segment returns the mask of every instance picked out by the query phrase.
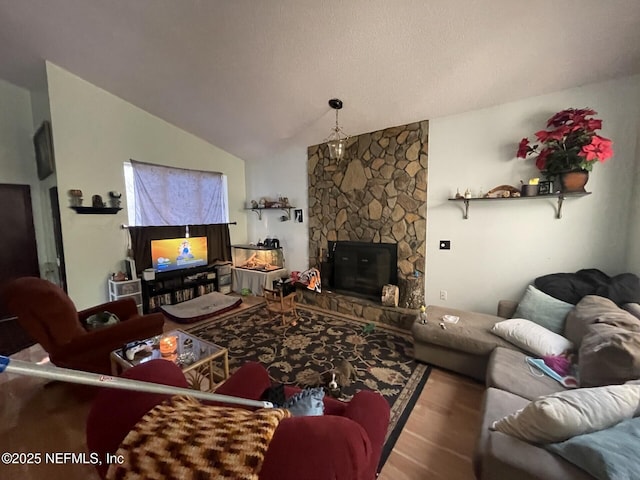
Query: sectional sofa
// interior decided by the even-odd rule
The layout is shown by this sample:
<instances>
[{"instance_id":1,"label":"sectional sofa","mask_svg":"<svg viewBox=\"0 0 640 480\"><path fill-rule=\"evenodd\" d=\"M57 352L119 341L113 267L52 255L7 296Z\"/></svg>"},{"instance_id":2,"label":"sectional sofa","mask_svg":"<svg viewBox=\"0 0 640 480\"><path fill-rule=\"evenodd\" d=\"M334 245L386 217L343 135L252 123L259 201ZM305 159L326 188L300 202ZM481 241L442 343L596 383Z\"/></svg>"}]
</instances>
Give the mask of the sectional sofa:
<instances>
[{"instance_id":1,"label":"sectional sofa","mask_svg":"<svg viewBox=\"0 0 640 480\"><path fill-rule=\"evenodd\" d=\"M558 409L556 402L562 403L561 409L581 418L566 420L560 414L560 430L578 429L571 434L563 433L554 440L567 440L567 435L587 433L604 426L612 426L621 421L640 414L640 385L614 387L625 392L620 398L617 390L612 394L606 385L618 385L640 377L640 304L627 302L622 309L609 299L594 295L586 295L573 305L565 302L553 314L561 320L549 327L558 331L553 339L560 342L555 348L574 352L573 360L580 373L580 388L569 392L563 385L532 366L526 359L543 357L539 348L551 348L539 340L549 334L535 331L529 340L497 335L494 331L515 315L524 317L518 302L500 301L497 316L434 306L427 307L427 323L423 324L417 319L413 326L415 359L470 376L487 384L482 406L482 421L473 461L477 479L540 479L551 480L608 478L606 459L591 450L587 454L589 465L576 466L583 461L561 451L562 442L535 441L508 426L499 431L506 423L518 424L527 415ZM601 409L609 416L604 420L583 419L579 416L588 410L579 405L584 394L596 396L595 417ZM626 410L618 405L603 407L613 394L615 402L624 396ZM543 430L549 425L548 418L534 421L534 429ZM631 421L633 428L640 428L640 417ZM546 352L549 358L559 355L559 351ZM535 308L527 316L533 316L542 309ZM590 440L589 435L580 435L580 440ZM452 318L458 317L457 323L446 322ZM632 446L640 452L637 440ZM512 415L523 408L526 412ZM507 324L520 322L510 319ZM578 400L566 396L577 396Z\"/></svg>"}]
</instances>

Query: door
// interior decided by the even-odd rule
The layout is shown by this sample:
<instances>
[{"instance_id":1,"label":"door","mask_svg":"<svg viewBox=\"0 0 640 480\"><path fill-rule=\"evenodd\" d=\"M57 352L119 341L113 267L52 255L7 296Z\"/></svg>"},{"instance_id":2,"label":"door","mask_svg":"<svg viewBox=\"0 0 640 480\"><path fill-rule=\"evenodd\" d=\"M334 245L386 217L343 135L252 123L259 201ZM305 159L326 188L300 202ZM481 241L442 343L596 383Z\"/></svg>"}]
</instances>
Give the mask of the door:
<instances>
[{"instance_id":1,"label":"door","mask_svg":"<svg viewBox=\"0 0 640 480\"><path fill-rule=\"evenodd\" d=\"M0 291L9 280L24 276L40 276L37 248L33 219L30 189L30 185L0 184L0 235ZM9 314L4 304L0 301L0 318L8 318Z\"/></svg>"}]
</instances>

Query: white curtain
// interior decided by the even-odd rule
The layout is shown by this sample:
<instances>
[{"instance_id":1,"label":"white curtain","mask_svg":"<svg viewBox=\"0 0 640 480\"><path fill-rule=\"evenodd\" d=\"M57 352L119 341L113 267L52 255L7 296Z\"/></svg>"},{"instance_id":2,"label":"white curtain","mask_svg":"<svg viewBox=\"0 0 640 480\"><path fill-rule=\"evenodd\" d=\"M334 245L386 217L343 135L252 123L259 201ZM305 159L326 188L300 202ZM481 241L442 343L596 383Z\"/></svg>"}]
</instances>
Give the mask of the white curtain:
<instances>
[{"instance_id":1,"label":"white curtain","mask_svg":"<svg viewBox=\"0 0 640 480\"><path fill-rule=\"evenodd\" d=\"M228 223L228 209L225 177L221 173L174 168L138 162L131 160L133 173L135 202L135 226L190 225Z\"/></svg>"}]
</instances>

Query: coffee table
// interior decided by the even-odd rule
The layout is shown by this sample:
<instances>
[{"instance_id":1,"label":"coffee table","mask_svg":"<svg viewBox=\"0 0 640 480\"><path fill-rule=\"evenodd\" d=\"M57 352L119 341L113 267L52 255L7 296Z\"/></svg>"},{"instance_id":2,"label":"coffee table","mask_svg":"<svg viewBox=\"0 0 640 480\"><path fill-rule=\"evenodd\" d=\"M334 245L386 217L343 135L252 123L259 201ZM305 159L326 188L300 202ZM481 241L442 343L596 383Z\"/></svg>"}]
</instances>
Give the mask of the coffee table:
<instances>
[{"instance_id":1,"label":"coffee table","mask_svg":"<svg viewBox=\"0 0 640 480\"><path fill-rule=\"evenodd\" d=\"M219 382L229 377L228 350L211 342L201 339L182 330L177 329L142 341L148 345L149 350L137 352L132 360L127 359L123 354L122 348L112 351L110 355L112 373L115 377L122 371L154 359L163 359L174 362L181 368L187 379L191 388L201 390L203 386L209 391L213 391ZM163 357L159 349L160 338L169 336L177 336L177 350L175 355L167 358ZM213 362L220 362L220 368L215 367Z\"/></svg>"}]
</instances>

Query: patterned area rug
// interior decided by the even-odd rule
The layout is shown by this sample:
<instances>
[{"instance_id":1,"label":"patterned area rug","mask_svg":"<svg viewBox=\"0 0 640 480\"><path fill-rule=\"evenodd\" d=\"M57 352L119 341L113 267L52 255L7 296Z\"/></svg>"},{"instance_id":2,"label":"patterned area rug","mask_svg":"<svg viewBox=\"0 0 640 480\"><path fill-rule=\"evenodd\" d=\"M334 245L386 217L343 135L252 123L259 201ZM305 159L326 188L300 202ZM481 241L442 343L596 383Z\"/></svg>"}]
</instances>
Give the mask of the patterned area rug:
<instances>
[{"instance_id":1,"label":"patterned area rug","mask_svg":"<svg viewBox=\"0 0 640 480\"><path fill-rule=\"evenodd\" d=\"M340 399L348 401L356 391L363 389L375 390L382 394L391 407L391 417L380 464L381 468L392 449L430 373L430 367L413 361L413 347L410 332L379 324L371 332L366 322L331 312L298 306L300 320L296 326L282 326L278 320L269 320L262 304L235 315L217 319L189 330L194 335L228 348L230 371L234 371L248 361L257 361L265 366L273 382L301 386L326 386L330 373L344 359L354 367L356 379L347 387L341 389Z\"/></svg>"}]
</instances>

